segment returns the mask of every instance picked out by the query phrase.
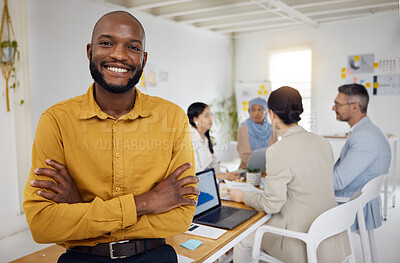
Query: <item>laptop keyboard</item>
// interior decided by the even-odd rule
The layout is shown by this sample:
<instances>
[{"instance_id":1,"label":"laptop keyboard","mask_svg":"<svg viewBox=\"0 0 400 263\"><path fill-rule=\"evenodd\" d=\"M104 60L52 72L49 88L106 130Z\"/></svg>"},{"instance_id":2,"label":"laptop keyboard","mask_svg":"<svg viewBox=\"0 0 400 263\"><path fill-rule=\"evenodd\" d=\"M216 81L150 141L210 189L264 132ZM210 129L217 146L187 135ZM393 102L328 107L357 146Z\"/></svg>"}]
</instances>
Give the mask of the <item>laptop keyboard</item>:
<instances>
[{"instance_id":1,"label":"laptop keyboard","mask_svg":"<svg viewBox=\"0 0 400 263\"><path fill-rule=\"evenodd\" d=\"M217 209L201 218L202 221L210 223L216 223L221 221L225 219L238 211L239 211L239 209L232 207L222 206Z\"/></svg>"}]
</instances>

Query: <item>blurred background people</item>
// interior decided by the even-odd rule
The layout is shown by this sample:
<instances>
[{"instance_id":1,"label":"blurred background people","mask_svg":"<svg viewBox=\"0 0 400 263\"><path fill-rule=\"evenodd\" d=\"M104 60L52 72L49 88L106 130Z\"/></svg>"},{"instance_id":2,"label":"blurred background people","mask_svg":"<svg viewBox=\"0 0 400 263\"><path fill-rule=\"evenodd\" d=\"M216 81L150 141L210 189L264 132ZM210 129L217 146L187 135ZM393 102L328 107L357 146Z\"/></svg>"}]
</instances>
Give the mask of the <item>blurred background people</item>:
<instances>
[{"instance_id":1,"label":"blurred background people","mask_svg":"<svg viewBox=\"0 0 400 263\"><path fill-rule=\"evenodd\" d=\"M237 142L238 140L237 150L241 161L239 169L243 169L246 168L251 155L251 152L258 149L265 148L271 145L277 141L277 133L276 131L267 120L267 112L268 108L267 103L264 99L260 98L255 98L250 101L249 106L249 112L250 116L247 120L243 122L238 131Z\"/></svg>"},{"instance_id":2,"label":"blurred background people","mask_svg":"<svg viewBox=\"0 0 400 263\"><path fill-rule=\"evenodd\" d=\"M189 106L187 113L189 119L191 135L193 147L195 158L195 171L198 172L202 171L208 168L214 168L216 175L217 179L235 180L241 178L237 172L221 172L220 166L215 156L212 142L210 138L210 128L212 127L212 123L213 119L210 107L206 104L201 102L195 102Z\"/></svg>"},{"instance_id":3,"label":"blurred background people","mask_svg":"<svg viewBox=\"0 0 400 263\"><path fill-rule=\"evenodd\" d=\"M266 169L265 188L263 194L246 192L236 189L229 190L230 197L235 201L244 203L248 206L272 215L267 224L273 226L294 231L307 232L313 221L322 213L336 206L333 184L333 153L329 142L321 136L308 132L299 125L300 115L303 111L302 100L301 96L297 90L290 87L281 87L270 94L268 105L272 125L278 129L282 135L281 140L267 149L266 154ZM261 247L268 254L284 262L307 263L306 248L303 241L267 233L263 236ZM342 262L348 250L348 238L343 233L322 242L318 250L318 262ZM252 250L254 237L254 233L234 247L234 263L251 262Z\"/></svg>"}]
</instances>

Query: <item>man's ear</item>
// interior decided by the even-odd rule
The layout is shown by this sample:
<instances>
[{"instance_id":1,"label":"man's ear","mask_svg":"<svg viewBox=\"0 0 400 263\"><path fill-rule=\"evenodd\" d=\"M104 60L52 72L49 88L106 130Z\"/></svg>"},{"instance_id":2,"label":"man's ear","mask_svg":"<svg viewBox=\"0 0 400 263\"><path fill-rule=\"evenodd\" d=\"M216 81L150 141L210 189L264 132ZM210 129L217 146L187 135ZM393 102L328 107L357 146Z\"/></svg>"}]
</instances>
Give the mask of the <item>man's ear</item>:
<instances>
[{"instance_id":1,"label":"man's ear","mask_svg":"<svg viewBox=\"0 0 400 263\"><path fill-rule=\"evenodd\" d=\"M91 43L88 43L86 49L87 53L87 57L89 61L91 57L92 46Z\"/></svg>"},{"instance_id":2,"label":"man's ear","mask_svg":"<svg viewBox=\"0 0 400 263\"><path fill-rule=\"evenodd\" d=\"M147 57L148 53L146 52L144 52L144 54L142 64L142 68L144 68L147 62Z\"/></svg>"},{"instance_id":3,"label":"man's ear","mask_svg":"<svg viewBox=\"0 0 400 263\"><path fill-rule=\"evenodd\" d=\"M360 111L360 106L358 102L356 102L352 104L351 107L352 111L355 112Z\"/></svg>"}]
</instances>

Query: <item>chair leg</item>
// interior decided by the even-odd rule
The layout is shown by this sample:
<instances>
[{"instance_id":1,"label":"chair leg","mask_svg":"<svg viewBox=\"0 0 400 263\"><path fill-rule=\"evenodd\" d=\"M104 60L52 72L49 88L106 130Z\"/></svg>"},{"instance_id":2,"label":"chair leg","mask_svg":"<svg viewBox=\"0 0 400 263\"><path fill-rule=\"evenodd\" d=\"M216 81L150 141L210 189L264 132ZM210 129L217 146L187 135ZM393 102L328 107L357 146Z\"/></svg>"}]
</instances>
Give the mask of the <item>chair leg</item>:
<instances>
[{"instance_id":1,"label":"chair leg","mask_svg":"<svg viewBox=\"0 0 400 263\"><path fill-rule=\"evenodd\" d=\"M378 260L376 246L374 234L374 230L369 230L368 233L370 245L372 258L372 262L374 263L378 263Z\"/></svg>"}]
</instances>

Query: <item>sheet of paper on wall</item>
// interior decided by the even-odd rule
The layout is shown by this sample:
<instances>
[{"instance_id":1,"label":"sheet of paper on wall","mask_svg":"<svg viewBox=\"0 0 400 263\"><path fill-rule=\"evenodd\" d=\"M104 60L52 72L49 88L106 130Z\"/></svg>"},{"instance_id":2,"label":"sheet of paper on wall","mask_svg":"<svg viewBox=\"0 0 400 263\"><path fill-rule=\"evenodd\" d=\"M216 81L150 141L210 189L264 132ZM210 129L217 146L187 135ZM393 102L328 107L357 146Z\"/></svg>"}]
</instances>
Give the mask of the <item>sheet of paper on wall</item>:
<instances>
[{"instance_id":1,"label":"sheet of paper on wall","mask_svg":"<svg viewBox=\"0 0 400 263\"><path fill-rule=\"evenodd\" d=\"M227 230L222 229L208 226L204 226L206 225L192 223L188 231L187 231L183 233L200 236L212 239L217 239L225 233L226 233Z\"/></svg>"}]
</instances>

